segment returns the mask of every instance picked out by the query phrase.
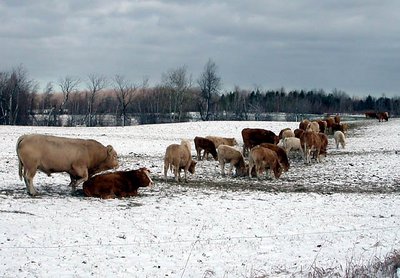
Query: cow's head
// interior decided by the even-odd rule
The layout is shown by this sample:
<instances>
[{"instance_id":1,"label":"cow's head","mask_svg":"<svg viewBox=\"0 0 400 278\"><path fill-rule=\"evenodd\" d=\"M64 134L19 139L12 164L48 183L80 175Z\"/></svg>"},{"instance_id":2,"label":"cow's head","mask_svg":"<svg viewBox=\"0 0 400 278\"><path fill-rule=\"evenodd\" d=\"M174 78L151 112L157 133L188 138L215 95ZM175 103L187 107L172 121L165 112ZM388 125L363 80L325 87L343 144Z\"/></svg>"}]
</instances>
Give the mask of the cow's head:
<instances>
[{"instance_id":1,"label":"cow's head","mask_svg":"<svg viewBox=\"0 0 400 278\"><path fill-rule=\"evenodd\" d=\"M195 172L195 167L197 163L197 162L193 160L192 159L189 167L188 170L191 174L194 174Z\"/></svg>"},{"instance_id":2,"label":"cow's head","mask_svg":"<svg viewBox=\"0 0 400 278\"><path fill-rule=\"evenodd\" d=\"M149 169L144 167L137 170L138 171L138 175L137 176L139 179L139 187L146 187L154 185L154 183L150 176L150 171Z\"/></svg>"},{"instance_id":3,"label":"cow's head","mask_svg":"<svg viewBox=\"0 0 400 278\"><path fill-rule=\"evenodd\" d=\"M112 146L110 145L108 145L107 148L107 157L105 161L104 160L105 167L108 167L108 169L114 169L118 167L119 166L118 157L116 152Z\"/></svg>"}]
</instances>

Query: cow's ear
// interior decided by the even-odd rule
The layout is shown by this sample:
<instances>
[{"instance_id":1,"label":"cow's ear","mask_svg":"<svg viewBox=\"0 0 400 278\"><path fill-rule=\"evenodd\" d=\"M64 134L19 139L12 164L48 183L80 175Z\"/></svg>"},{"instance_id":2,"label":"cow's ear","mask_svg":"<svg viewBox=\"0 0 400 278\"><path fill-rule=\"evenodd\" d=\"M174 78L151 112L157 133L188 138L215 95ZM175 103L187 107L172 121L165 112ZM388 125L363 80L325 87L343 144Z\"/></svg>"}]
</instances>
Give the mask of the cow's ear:
<instances>
[{"instance_id":1,"label":"cow's ear","mask_svg":"<svg viewBox=\"0 0 400 278\"><path fill-rule=\"evenodd\" d=\"M112 146L110 144L109 146L108 144L107 149L108 154L111 154L113 151L114 150Z\"/></svg>"}]
</instances>

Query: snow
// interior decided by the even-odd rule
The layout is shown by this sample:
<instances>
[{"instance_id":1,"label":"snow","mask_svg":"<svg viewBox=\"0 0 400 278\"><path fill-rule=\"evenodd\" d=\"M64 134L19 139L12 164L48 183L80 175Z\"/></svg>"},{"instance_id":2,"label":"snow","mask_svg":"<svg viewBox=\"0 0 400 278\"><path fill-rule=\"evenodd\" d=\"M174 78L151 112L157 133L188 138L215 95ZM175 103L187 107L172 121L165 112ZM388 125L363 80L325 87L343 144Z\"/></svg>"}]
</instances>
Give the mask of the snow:
<instances>
[{"instance_id":1,"label":"snow","mask_svg":"<svg viewBox=\"0 0 400 278\"><path fill-rule=\"evenodd\" d=\"M221 177L217 161L199 161L194 175L189 175L189 183L177 184L170 173L168 183L163 180L163 156L167 146L180 140L209 135L233 137L242 145L241 130L246 127L270 129L277 133L284 127L297 128L297 122L201 122L123 127L91 128L22 127L0 126L0 140L2 148L0 163L0 276L13 277L81 277L86 276L117 277L254 277L262 275L284 278L293 274L304 276L315 267L343 271L349 263L367 264L376 258L383 258L400 246L400 200L399 195L400 119L392 119L383 123L373 120L362 120L351 122L345 149L336 149L333 138L329 136L328 156L320 163L305 165L299 156L290 155L291 169L277 181L265 176L259 180L246 178ZM50 178L39 172L33 181L41 196L34 198L28 196L23 182L19 180L15 146L18 136L26 133L42 133L63 136L96 139L105 145L112 144L118 153L121 161L120 169L135 169L145 166L149 168L156 183L153 188L140 188L141 196L135 198L107 200L71 195L68 187L69 179L67 174L53 174ZM193 140L191 154L195 155Z\"/></svg>"}]
</instances>

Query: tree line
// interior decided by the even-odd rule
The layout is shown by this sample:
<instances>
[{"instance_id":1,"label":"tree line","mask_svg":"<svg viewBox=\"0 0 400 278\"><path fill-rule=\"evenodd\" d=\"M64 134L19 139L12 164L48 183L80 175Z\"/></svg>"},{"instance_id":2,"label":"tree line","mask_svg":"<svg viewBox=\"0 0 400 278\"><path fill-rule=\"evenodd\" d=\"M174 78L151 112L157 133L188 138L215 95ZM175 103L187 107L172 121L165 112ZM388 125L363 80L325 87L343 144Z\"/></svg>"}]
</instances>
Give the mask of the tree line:
<instances>
[{"instance_id":1,"label":"tree line","mask_svg":"<svg viewBox=\"0 0 400 278\"><path fill-rule=\"evenodd\" d=\"M364 113L368 111L387 111L392 117L400 113L400 97L389 98L384 96L377 98L370 95L363 98L350 97L346 92L337 89L327 92L321 89L287 91L283 88L272 90L264 90L260 88L243 89L236 85L232 91L222 91L222 80L215 62L209 59L205 65L203 71L195 81L189 73L185 65L163 73L160 84L150 87L146 78L139 85L120 75L109 78L99 74L90 74L84 79L72 76L61 77L56 83L50 82L40 92L38 83L30 79L27 70L21 65L9 71L0 72L0 125L83 125L87 126L110 125L129 125L134 117L140 124L187 121L192 119L194 113L202 120L268 120L267 114L278 112L294 115L309 114ZM105 121L111 117L111 121Z\"/></svg>"}]
</instances>

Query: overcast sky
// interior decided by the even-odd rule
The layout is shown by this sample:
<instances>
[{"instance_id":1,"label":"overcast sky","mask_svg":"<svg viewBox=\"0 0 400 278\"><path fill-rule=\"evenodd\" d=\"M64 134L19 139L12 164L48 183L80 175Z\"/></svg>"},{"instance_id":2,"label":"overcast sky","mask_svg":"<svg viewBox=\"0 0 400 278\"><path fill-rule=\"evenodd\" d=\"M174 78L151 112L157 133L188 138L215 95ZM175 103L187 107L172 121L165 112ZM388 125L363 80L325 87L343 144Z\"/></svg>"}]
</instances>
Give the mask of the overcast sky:
<instances>
[{"instance_id":1,"label":"overcast sky","mask_svg":"<svg viewBox=\"0 0 400 278\"><path fill-rule=\"evenodd\" d=\"M8 71L21 64L27 69L29 76L43 85L50 81L56 83L63 77L74 76L84 79L90 74L104 75L111 78L118 74L134 82L141 82L145 76L149 79L150 85L159 84L163 73L185 65L196 81L208 60L212 59L216 64L225 90L232 90L236 84L245 90L260 87L264 89L323 89L329 93L335 88L346 92L351 96L381 95L391 96L400 95L400 1L396 0L325 0L300 0L194 1L190 0L174 1L130 1L114 0L86 1L78 0L48 1L0 0L0 71Z\"/></svg>"}]
</instances>

